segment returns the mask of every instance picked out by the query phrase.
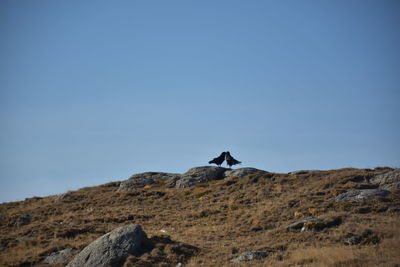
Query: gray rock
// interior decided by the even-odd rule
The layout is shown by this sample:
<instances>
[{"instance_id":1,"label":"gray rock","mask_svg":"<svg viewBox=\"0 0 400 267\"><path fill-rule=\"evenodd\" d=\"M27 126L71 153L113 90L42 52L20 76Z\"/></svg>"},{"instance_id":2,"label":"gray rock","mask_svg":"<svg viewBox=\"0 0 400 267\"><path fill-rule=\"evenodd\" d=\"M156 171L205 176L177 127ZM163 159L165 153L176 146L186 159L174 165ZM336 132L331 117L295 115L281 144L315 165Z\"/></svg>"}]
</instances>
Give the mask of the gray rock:
<instances>
[{"instance_id":1,"label":"gray rock","mask_svg":"<svg viewBox=\"0 0 400 267\"><path fill-rule=\"evenodd\" d=\"M18 222L23 225L28 224L31 222L32 215L31 213L27 213L22 215L18 218Z\"/></svg>"},{"instance_id":2,"label":"gray rock","mask_svg":"<svg viewBox=\"0 0 400 267\"><path fill-rule=\"evenodd\" d=\"M395 169L395 170L387 172L383 174L377 175L370 179L370 183L377 185L382 189L391 190L399 190L400 188L400 169Z\"/></svg>"},{"instance_id":3,"label":"gray rock","mask_svg":"<svg viewBox=\"0 0 400 267\"><path fill-rule=\"evenodd\" d=\"M266 172L255 168L237 168L239 169L230 170L226 170L224 173L224 177L227 178L237 176L237 177L241 177L258 172Z\"/></svg>"},{"instance_id":4,"label":"gray rock","mask_svg":"<svg viewBox=\"0 0 400 267\"><path fill-rule=\"evenodd\" d=\"M43 260L43 263L52 264L57 264L66 262L72 257L76 250L75 250L71 248L66 248L66 249L56 252L51 253L50 255Z\"/></svg>"},{"instance_id":5,"label":"gray rock","mask_svg":"<svg viewBox=\"0 0 400 267\"><path fill-rule=\"evenodd\" d=\"M269 253L267 252L269 251L246 251L248 252L243 252L239 257L235 258L230 261L232 263L238 263L244 261L248 261L257 259L261 259L267 257Z\"/></svg>"},{"instance_id":6,"label":"gray rock","mask_svg":"<svg viewBox=\"0 0 400 267\"><path fill-rule=\"evenodd\" d=\"M59 201L67 198L71 196L73 191L67 191L67 192L57 195L57 196L54 200L54 202L58 202Z\"/></svg>"},{"instance_id":7,"label":"gray rock","mask_svg":"<svg viewBox=\"0 0 400 267\"><path fill-rule=\"evenodd\" d=\"M309 218L308 218L298 221L287 226L287 230L300 229L302 229L303 228L305 223L322 223L323 221L323 219L315 218L311 217Z\"/></svg>"},{"instance_id":8,"label":"gray rock","mask_svg":"<svg viewBox=\"0 0 400 267\"><path fill-rule=\"evenodd\" d=\"M380 243L380 237L370 229L366 229L360 234L349 233L344 237L346 238L344 242L344 244L349 246L361 244L363 245L370 244L376 244Z\"/></svg>"},{"instance_id":9,"label":"gray rock","mask_svg":"<svg viewBox=\"0 0 400 267\"><path fill-rule=\"evenodd\" d=\"M362 237L357 235L351 235L351 236L347 238L344 242L344 244L350 246L360 244L362 240Z\"/></svg>"},{"instance_id":10,"label":"gray rock","mask_svg":"<svg viewBox=\"0 0 400 267\"><path fill-rule=\"evenodd\" d=\"M144 172L146 173L142 173L133 175L127 180L120 183L120 186L117 191L118 192L128 191L137 188L141 188L147 185L153 184L157 183L158 180L163 179L167 179L178 176L180 175L178 174L159 172Z\"/></svg>"},{"instance_id":11,"label":"gray rock","mask_svg":"<svg viewBox=\"0 0 400 267\"><path fill-rule=\"evenodd\" d=\"M171 188L176 186L176 182L181 178L181 175L178 175L171 177L166 180L165 182L165 186Z\"/></svg>"},{"instance_id":12,"label":"gray rock","mask_svg":"<svg viewBox=\"0 0 400 267\"><path fill-rule=\"evenodd\" d=\"M354 189L347 192L340 194L334 198L335 203L336 202L350 202L367 200L376 197L382 197L386 196L391 193L390 192L386 190L376 189Z\"/></svg>"},{"instance_id":13,"label":"gray rock","mask_svg":"<svg viewBox=\"0 0 400 267\"><path fill-rule=\"evenodd\" d=\"M227 169L222 167L210 166L203 166L201 167L196 167L189 169L186 173L182 174L180 178L176 181L176 187L179 188L184 188L192 186L196 184L203 183L213 180L217 180L225 178L224 177L224 173Z\"/></svg>"},{"instance_id":14,"label":"gray rock","mask_svg":"<svg viewBox=\"0 0 400 267\"><path fill-rule=\"evenodd\" d=\"M116 229L106 234L94 241L86 247L77 255L74 258L67 266L70 267L78 267L82 266L91 267L102 267L109 266L113 267L120 266L128 255L129 254L138 255L142 241L146 239L146 235L139 224L131 224Z\"/></svg>"}]
</instances>

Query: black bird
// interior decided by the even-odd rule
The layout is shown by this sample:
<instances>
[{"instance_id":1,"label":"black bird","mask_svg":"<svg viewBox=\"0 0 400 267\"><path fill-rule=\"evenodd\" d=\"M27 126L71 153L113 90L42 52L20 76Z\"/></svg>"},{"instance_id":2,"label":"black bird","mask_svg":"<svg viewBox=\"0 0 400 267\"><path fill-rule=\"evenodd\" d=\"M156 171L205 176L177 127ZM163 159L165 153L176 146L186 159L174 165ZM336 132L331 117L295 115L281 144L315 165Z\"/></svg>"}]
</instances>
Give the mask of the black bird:
<instances>
[{"instance_id":1,"label":"black bird","mask_svg":"<svg viewBox=\"0 0 400 267\"><path fill-rule=\"evenodd\" d=\"M209 161L209 164L215 163L216 165L220 166L223 162L225 160L226 152L222 152L220 156L216 158L212 159L214 160Z\"/></svg>"},{"instance_id":2,"label":"black bird","mask_svg":"<svg viewBox=\"0 0 400 267\"><path fill-rule=\"evenodd\" d=\"M231 156L229 151L225 152L225 158L227 162L227 165L231 168L232 165L240 164L241 162L235 159Z\"/></svg>"}]
</instances>

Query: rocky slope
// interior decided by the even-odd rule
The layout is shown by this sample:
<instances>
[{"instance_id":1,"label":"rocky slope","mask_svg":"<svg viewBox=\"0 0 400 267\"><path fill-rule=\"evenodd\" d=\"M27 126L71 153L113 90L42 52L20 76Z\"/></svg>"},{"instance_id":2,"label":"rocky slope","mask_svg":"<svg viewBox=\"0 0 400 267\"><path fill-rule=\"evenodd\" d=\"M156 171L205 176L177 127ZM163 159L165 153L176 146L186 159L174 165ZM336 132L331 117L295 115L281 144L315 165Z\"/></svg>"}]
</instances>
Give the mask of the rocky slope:
<instances>
[{"instance_id":1,"label":"rocky slope","mask_svg":"<svg viewBox=\"0 0 400 267\"><path fill-rule=\"evenodd\" d=\"M228 266L233 265L254 266L398 266L400 241L398 222L400 218L400 169L383 168L367 169L344 169L325 171L304 170L285 174L262 171L253 168L229 169L208 166L192 168L183 174L149 172L135 175L126 180L42 198L36 197L19 202L0 204L0 266L125 266Z\"/></svg>"}]
</instances>

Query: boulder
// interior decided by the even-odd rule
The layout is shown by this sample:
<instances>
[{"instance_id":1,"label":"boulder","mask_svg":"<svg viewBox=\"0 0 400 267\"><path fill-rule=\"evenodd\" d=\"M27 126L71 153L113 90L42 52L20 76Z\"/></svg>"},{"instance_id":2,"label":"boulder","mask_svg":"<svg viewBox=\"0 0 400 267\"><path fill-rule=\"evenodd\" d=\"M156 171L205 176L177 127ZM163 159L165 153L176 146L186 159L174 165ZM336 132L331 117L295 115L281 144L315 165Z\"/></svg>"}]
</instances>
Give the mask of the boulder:
<instances>
[{"instance_id":1,"label":"boulder","mask_svg":"<svg viewBox=\"0 0 400 267\"><path fill-rule=\"evenodd\" d=\"M71 258L75 251L74 249L70 248L66 248L66 249L56 252L51 253L50 255L43 260L43 263L52 264L57 264L66 262Z\"/></svg>"},{"instance_id":2,"label":"boulder","mask_svg":"<svg viewBox=\"0 0 400 267\"><path fill-rule=\"evenodd\" d=\"M128 191L137 188L141 188L147 185L157 183L158 180L163 179L168 179L170 178L179 176L179 174L168 173L160 172L144 172L146 173L141 173L133 175L126 180L120 183L120 186L117 191L118 192Z\"/></svg>"},{"instance_id":3,"label":"boulder","mask_svg":"<svg viewBox=\"0 0 400 267\"><path fill-rule=\"evenodd\" d=\"M196 167L189 169L186 173L182 174L180 178L176 181L176 187L179 188L184 188L192 186L196 184L203 183L213 180L217 180L225 178L224 177L224 172L229 169L227 169L222 167L210 166L204 166L200 167Z\"/></svg>"},{"instance_id":4,"label":"boulder","mask_svg":"<svg viewBox=\"0 0 400 267\"><path fill-rule=\"evenodd\" d=\"M57 196L54 200L54 202L58 202L64 199L66 199L70 197L71 197L73 191L68 191L66 192L65 192L61 194L57 195Z\"/></svg>"},{"instance_id":5,"label":"boulder","mask_svg":"<svg viewBox=\"0 0 400 267\"><path fill-rule=\"evenodd\" d=\"M378 189L353 189L349 191L341 194L340 194L334 198L335 203L336 202L350 202L367 200L376 197L384 197L391 193L390 192L386 190Z\"/></svg>"},{"instance_id":6,"label":"boulder","mask_svg":"<svg viewBox=\"0 0 400 267\"><path fill-rule=\"evenodd\" d=\"M140 251L142 242L147 238L145 233L139 224L130 224L116 229L102 236L91 243L87 246L78 254L74 258L66 267L78 267L82 266L93 267L102 267L110 266L112 267L121 266L128 254L137 255Z\"/></svg>"},{"instance_id":7,"label":"boulder","mask_svg":"<svg viewBox=\"0 0 400 267\"><path fill-rule=\"evenodd\" d=\"M224 177L227 178L236 176L237 177L241 177L258 172L266 172L255 168L237 168L239 169L227 170L224 173Z\"/></svg>"},{"instance_id":8,"label":"boulder","mask_svg":"<svg viewBox=\"0 0 400 267\"><path fill-rule=\"evenodd\" d=\"M30 223L32 218L32 214L30 213L24 213L26 214L22 214L18 219L19 224L22 225L28 224Z\"/></svg>"},{"instance_id":9,"label":"boulder","mask_svg":"<svg viewBox=\"0 0 400 267\"><path fill-rule=\"evenodd\" d=\"M257 259L261 259L267 257L269 253L268 251L246 251L248 252L243 252L240 256L235 258L230 261L232 263L238 263L244 261L248 261Z\"/></svg>"},{"instance_id":10,"label":"boulder","mask_svg":"<svg viewBox=\"0 0 400 267\"><path fill-rule=\"evenodd\" d=\"M399 190L400 188L400 169L396 169L392 171L391 171L381 174L375 176L370 179L370 183L377 185L382 189L391 190L389 191L395 190Z\"/></svg>"}]
</instances>

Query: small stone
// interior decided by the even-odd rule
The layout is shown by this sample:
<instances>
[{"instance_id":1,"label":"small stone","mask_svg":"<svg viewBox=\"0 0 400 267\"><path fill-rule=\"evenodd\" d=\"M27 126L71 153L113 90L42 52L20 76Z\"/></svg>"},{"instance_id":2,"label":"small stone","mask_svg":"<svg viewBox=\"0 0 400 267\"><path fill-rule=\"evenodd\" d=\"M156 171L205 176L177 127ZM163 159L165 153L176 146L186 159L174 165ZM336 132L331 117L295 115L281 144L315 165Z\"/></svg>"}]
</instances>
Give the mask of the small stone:
<instances>
[{"instance_id":1,"label":"small stone","mask_svg":"<svg viewBox=\"0 0 400 267\"><path fill-rule=\"evenodd\" d=\"M264 258L268 256L268 251L246 251L248 252L243 252L239 257L235 258L230 261L232 263L236 263L244 261L256 260Z\"/></svg>"},{"instance_id":2,"label":"small stone","mask_svg":"<svg viewBox=\"0 0 400 267\"><path fill-rule=\"evenodd\" d=\"M18 220L20 224L25 225L25 224L29 224L31 221L32 215L31 213L28 213L21 215Z\"/></svg>"},{"instance_id":3,"label":"small stone","mask_svg":"<svg viewBox=\"0 0 400 267\"><path fill-rule=\"evenodd\" d=\"M361 243L362 239L362 237L361 236L353 235L351 236L347 239L345 240L344 244L349 246L356 245L360 243Z\"/></svg>"},{"instance_id":4,"label":"small stone","mask_svg":"<svg viewBox=\"0 0 400 267\"><path fill-rule=\"evenodd\" d=\"M316 218L310 217L296 222L289 225L287 227L288 230L299 229L303 229L301 228L306 227L303 231L307 230L307 226L304 224L317 223L322 223L323 221L323 219Z\"/></svg>"}]
</instances>

